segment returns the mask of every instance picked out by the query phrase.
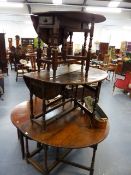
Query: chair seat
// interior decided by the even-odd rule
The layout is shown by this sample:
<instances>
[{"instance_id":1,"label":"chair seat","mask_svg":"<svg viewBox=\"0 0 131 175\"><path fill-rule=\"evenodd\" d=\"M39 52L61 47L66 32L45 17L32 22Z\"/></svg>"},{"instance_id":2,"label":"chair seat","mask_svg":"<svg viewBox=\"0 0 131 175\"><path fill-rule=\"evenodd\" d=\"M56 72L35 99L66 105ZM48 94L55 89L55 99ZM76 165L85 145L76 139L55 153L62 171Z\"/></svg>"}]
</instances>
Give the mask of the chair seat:
<instances>
[{"instance_id":1,"label":"chair seat","mask_svg":"<svg viewBox=\"0 0 131 175\"><path fill-rule=\"evenodd\" d=\"M124 80L120 79L116 79L118 80L115 82L115 87L126 90L128 88L128 84L126 84Z\"/></svg>"},{"instance_id":2,"label":"chair seat","mask_svg":"<svg viewBox=\"0 0 131 175\"><path fill-rule=\"evenodd\" d=\"M113 87L113 92L116 86L118 88L125 90L123 91L131 92L131 89L129 85L131 82L131 72L127 72L125 75L125 79L116 79L116 80Z\"/></svg>"},{"instance_id":3,"label":"chair seat","mask_svg":"<svg viewBox=\"0 0 131 175\"><path fill-rule=\"evenodd\" d=\"M26 73L28 73L28 71L29 67L25 64L19 64L17 65L16 76L16 82L18 79L18 77L24 77L22 76ZM21 59L20 61L23 63L26 63L28 61L24 60Z\"/></svg>"}]
</instances>

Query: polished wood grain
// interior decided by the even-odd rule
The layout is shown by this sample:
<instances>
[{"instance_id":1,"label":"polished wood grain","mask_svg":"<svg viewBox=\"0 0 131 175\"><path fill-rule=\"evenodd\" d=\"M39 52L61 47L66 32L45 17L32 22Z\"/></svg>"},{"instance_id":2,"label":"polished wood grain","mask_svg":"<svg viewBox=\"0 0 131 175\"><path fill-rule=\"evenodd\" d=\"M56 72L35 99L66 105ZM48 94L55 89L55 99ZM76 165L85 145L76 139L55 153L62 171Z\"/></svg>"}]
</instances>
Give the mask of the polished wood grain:
<instances>
[{"instance_id":1,"label":"polished wood grain","mask_svg":"<svg viewBox=\"0 0 131 175\"><path fill-rule=\"evenodd\" d=\"M106 126L106 127L102 129L93 127L91 124L91 121L89 117L80 110L76 109L62 117L51 122L47 125L47 127L46 131L41 128L40 125L31 122L30 117L30 105L28 101L25 101L14 108L11 114L11 120L12 122L23 134L32 139L43 144L49 145L57 147L68 148L80 148L87 147L92 145L97 144L104 140L107 136L109 131L109 127L108 122ZM42 107L41 106L41 100L38 99L34 101L35 105L35 112L37 113L41 112ZM58 109L47 115L47 119L48 119L52 116L56 115L58 111L61 112L62 108ZM68 104L71 105L71 103Z\"/></svg>"},{"instance_id":2,"label":"polished wood grain","mask_svg":"<svg viewBox=\"0 0 131 175\"><path fill-rule=\"evenodd\" d=\"M104 71L98 69L92 68L89 69L88 76L85 75L85 69L81 70L81 66L79 65L74 64L74 65L67 66L69 65L61 66L59 67L56 73L56 75L53 75L53 71L51 69L50 71L44 70L40 72L32 72L24 75L24 79L27 86L32 94L34 94L38 97L42 99L49 99L53 98L58 95L61 94L63 87L63 86L70 85L84 85L91 84L96 82L100 82L106 78L107 77L107 73Z\"/></svg>"},{"instance_id":3,"label":"polished wood grain","mask_svg":"<svg viewBox=\"0 0 131 175\"><path fill-rule=\"evenodd\" d=\"M88 76L85 75L85 69L81 70L81 66L79 65L74 64L69 66L67 65L58 67L58 69L55 76L53 76L53 72L51 69L50 71L44 70L40 72L32 72L25 75L24 74L24 78L33 80L37 80L42 82L45 83L49 83L61 85L70 85L68 84L75 85L79 85L90 84L96 82L102 81L103 80L107 77L107 73L104 71L98 69L92 68L90 67L88 74Z\"/></svg>"}]
</instances>

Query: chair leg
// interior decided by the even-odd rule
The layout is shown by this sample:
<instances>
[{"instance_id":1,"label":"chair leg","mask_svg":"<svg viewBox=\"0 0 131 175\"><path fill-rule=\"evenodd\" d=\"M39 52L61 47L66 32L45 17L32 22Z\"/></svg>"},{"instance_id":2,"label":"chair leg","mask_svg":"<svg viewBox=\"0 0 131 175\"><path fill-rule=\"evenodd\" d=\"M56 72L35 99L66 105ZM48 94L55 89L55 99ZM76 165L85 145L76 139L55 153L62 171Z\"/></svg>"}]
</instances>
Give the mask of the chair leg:
<instances>
[{"instance_id":1,"label":"chair leg","mask_svg":"<svg viewBox=\"0 0 131 175\"><path fill-rule=\"evenodd\" d=\"M21 148L22 155L22 159L26 158L25 157L25 153L24 140L24 134L23 136L22 131L21 133L19 129L19 136Z\"/></svg>"},{"instance_id":2,"label":"chair leg","mask_svg":"<svg viewBox=\"0 0 131 175\"><path fill-rule=\"evenodd\" d=\"M113 81L115 74L114 70L112 73L113 74L112 77L112 81Z\"/></svg>"},{"instance_id":3,"label":"chair leg","mask_svg":"<svg viewBox=\"0 0 131 175\"><path fill-rule=\"evenodd\" d=\"M113 89L113 94L115 89L115 84L114 82Z\"/></svg>"},{"instance_id":4,"label":"chair leg","mask_svg":"<svg viewBox=\"0 0 131 175\"><path fill-rule=\"evenodd\" d=\"M95 145L91 148L93 148L93 154L91 164L90 174L88 175L93 175L94 173L94 168L95 158L97 147L97 145Z\"/></svg>"},{"instance_id":5,"label":"chair leg","mask_svg":"<svg viewBox=\"0 0 131 175\"><path fill-rule=\"evenodd\" d=\"M18 71L16 74L16 83L18 80Z\"/></svg>"},{"instance_id":6,"label":"chair leg","mask_svg":"<svg viewBox=\"0 0 131 175\"><path fill-rule=\"evenodd\" d=\"M116 72L115 74L115 81L116 79Z\"/></svg>"}]
</instances>

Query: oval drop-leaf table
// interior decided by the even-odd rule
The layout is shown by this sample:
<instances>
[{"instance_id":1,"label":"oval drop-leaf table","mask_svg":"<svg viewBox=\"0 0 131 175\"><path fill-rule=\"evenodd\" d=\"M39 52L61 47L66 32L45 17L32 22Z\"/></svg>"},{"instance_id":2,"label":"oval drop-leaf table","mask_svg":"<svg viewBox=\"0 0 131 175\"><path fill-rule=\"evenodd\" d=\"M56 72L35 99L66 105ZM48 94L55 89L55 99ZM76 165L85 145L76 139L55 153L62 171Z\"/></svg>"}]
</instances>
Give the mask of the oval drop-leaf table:
<instances>
[{"instance_id":1,"label":"oval drop-leaf table","mask_svg":"<svg viewBox=\"0 0 131 175\"><path fill-rule=\"evenodd\" d=\"M23 139L23 136L26 140L26 157L27 161L34 165L37 169L44 173L48 174L59 162L62 162L90 171L90 175L93 175L94 168L95 154L98 144L105 139L109 132L109 128L108 121L104 128L98 128L93 126L92 123L91 116L87 113L82 111L80 107L74 109L58 118L57 117L48 124L45 131L39 124L34 122L33 124L30 118L30 101L26 101L16 106L13 110L11 116L12 123L16 126L20 133L21 138ZM81 70L79 65L72 65L69 67L64 65L64 69L61 67L59 68L55 77L53 77L52 71L49 72L45 71L29 73L24 76L25 81L30 91L32 91L32 85L34 85L33 90L36 96L38 92L40 98L35 98L33 102L34 106L34 111L36 115L42 112L43 98L47 98L46 97L45 93L41 94L38 88L46 87L46 84L51 85L50 88L54 89L56 85L58 91L55 95L59 95L59 88L62 85L89 85L96 82L100 82L107 77L107 73L103 71L98 69L91 68L90 67L87 78ZM93 147L93 154L91 163L91 167L87 167L76 163L65 160L64 157L68 154L71 149L76 149L85 148L88 147ZM40 144L39 151L44 144L45 155L44 168L34 161L33 158L34 155L39 152L38 150L32 153L29 152L28 139L34 140ZM57 155L56 160L51 166L47 166L47 149L49 145L56 148ZM62 111L68 109L73 103L69 102L62 108L57 108L53 111L46 114L46 119L50 118L51 114L52 116L57 115L57 113L62 113ZM62 157L59 153L60 148L68 149ZM47 88L46 92L50 93ZM52 94L50 98L53 98Z\"/></svg>"}]
</instances>

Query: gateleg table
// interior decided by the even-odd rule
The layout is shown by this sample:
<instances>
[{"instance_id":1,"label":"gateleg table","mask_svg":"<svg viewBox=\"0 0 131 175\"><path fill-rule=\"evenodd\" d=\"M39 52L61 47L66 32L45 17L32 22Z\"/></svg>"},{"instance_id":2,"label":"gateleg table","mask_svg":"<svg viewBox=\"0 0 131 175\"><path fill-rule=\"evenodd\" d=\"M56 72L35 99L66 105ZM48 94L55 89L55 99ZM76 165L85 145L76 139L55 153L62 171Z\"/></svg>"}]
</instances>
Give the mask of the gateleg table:
<instances>
[{"instance_id":1,"label":"gateleg table","mask_svg":"<svg viewBox=\"0 0 131 175\"><path fill-rule=\"evenodd\" d=\"M70 66L64 66L59 68L56 75L54 76L52 71L48 71L36 72L30 73L24 76L25 81L31 93L31 97L35 94L35 98L31 98L31 100L22 103L16 106L13 110L11 116L12 123L16 126L20 134L22 149L24 149L24 143L23 138L25 138L26 148L26 158L28 162L34 165L37 169L43 173L49 174L49 173L55 166L61 162L67 163L67 164L90 171L90 175L93 175L94 170L95 152L96 154L97 145L101 142L107 137L109 130L108 118L107 118L105 127L97 127L96 123L94 126L94 117L95 113L92 115L86 111L86 107L84 107L82 103L80 104L78 99L73 97L71 99L68 103L59 106L47 112L44 110L43 112L43 99L50 99L60 94L64 86L70 85L77 86L81 85L85 87L94 83L98 83L99 87L93 91L97 91L95 97L97 103L98 101L100 86L101 82L107 77L107 73L101 70L92 68L89 69L88 76L85 76L84 71L81 70L79 65L72 65ZM65 160L65 156L73 149L87 148L88 147L93 148L93 154L90 167L88 167L72 162ZM48 148L49 146L56 148L56 157L54 163L48 166ZM34 116L44 115L44 120L48 123L45 129L36 122L32 122L31 113ZM42 166L32 158L43 149L44 147L44 166ZM37 149L30 154L28 143L28 139L36 141L39 145ZM61 148L67 149L63 155L59 153ZM41 124L43 122L43 118L37 118ZM64 112L70 108L69 112ZM74 100L75 106L73 103Z\"/></svg>"},{"instance_id":2,"label":"gateleg table","mask_svg":"<svg viewBox=\"0 0 131 175\"><path fill-rule=\"evenodd\" d=\"M81 110L80 109L76 109L58 119L57 118L49 123L46 130L44 130L36 123L32 123L30 119L30 101L26 101L22 103L17 105L13 110L11 116L11 120L12 122L19 131L22 136L25 136L26 140L26 158L28 162L32 164L40 171L47 174L59 163L62 162L90 171L90 175L93 175L94 168L95 154L97 147L97 145L101 142L107 137L109 130L109 126L108 121L104 128L97 128L91 125L90 124L90 117ZM64 159L67 154L73 149L78 149L85 148L88 147L92 147L93 149L93 154L91 164L90 168ZM48 148L49 146L57 148L56 149L56 161L50 166L48 166ZM34 155L39 152L43 147L45 151L44 157L45 157L44 165L43 167L36 162L33 158ZM32 139L41 145L43 145L36 150L32 153L30 153L28 145L28 139ZM35 112L37 113L41 112L42 108L42 102L40 99L36 99L34 103L35 103ZM65 153L62 155L59 154L59 148L63 148L67 149ZM47 120L49 119L51 115L57 115L58 112L58 108L57 111L53 112L53 114L47 115ZM63 110L64 109L59 109L59 110Z\"/></svg>"}]
</instances>

